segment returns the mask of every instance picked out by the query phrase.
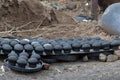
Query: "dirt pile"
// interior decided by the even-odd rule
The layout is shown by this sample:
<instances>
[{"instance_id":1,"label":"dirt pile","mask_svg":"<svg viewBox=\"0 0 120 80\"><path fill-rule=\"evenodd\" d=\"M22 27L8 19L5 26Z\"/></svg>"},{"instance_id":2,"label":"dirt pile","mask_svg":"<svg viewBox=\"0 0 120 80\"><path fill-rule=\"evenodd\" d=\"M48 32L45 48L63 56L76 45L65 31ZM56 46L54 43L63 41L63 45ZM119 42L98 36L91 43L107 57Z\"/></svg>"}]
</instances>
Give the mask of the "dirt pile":
<instances>
[{"instance_id":1,"label":"dirt pile","mask_svg":"<svg viewBox=\"0 0 120 80\"><path fill-rule=\"evenodd\" d=\"M41 4L40 0L0 0L0 31L4 31L0 33L3 33L1 34L0 35L2 36L6 35L6 33L10 35L11 35L11 34L15 36L15 33L18 32L22 31L23 30L32 30L30 29L36 30L42 26L47 26L53 24L60 23L64 23L68 22L67 20L70 20L73 22L72 18L70 18L70 17L66 15L61 13L61 12L54 11L53 9L45 7ZM61 17L58 16L61 15ZM70 23L72 22L69 21Z\"/></svg>"},{"instance_id":2,"label":"dirt pile","mask_svg":"<svg viewBox=\"0 0 120 80\"><path fill-rule=\"evenodd\" d=\"M51 15L53 16L50 15L55 13L51 10L49 10L49 11L45 9L43 5L41 4L40 3L38 0L18 0L20 1L16 0L2 0L0 3L0 12L1 10L0 15L0 19L4 20L5 21L15 25L15 26L19 26L26 23L31 22L31 23L33 22L37 22L42 24L40 25L48 25L52 22L51 21L53 22L55 21L57 22L55 18L57 17L55 15ZM47 23L44 23L45 20ZM55 20L52 20L53 19Z\"/></svg>"}]
</instances>

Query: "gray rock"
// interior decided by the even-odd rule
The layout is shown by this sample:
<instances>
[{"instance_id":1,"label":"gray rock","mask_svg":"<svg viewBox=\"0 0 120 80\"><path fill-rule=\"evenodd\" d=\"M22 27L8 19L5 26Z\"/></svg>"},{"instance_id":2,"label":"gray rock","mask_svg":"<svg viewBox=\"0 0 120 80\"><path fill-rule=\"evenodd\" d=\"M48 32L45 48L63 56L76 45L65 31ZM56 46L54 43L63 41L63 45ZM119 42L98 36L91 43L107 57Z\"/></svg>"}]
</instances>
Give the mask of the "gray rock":
<instances>
[{"instance_id":1,"label":"gray rock","mask_svg":"<svg viewBox=\"0 0 120 80\"><path fill-rule=\"evenodd\" d=\"M88 60L88 56L84 56L82 60L84 61L82 62L88 62L89 58Z\"/></svg>"},{"instance_id":2,"label":"gray rock","mask_svg":"<svg viewBox=\"0 0 120 80\"><path fill-rule=\"evenodd\" d=\"M120 50L116 50L115 52L114 50L114 54L118 56L119 60L120 58Z\"/></svg>"},{"instance_id":3,"label":"gray rock","mask_svg":"<svg viewBox=\"0 0 120 80\"><path fill-rule=\"evenodd\" d=\"M67 9L72 10L76 9L77 7L78 6L74 3L70 3L66 5Z\"/></svg>"},{"instance_id":4,"label":"gray rock","mask_svg":"<svg viewBox=\"0 0 120 80\"><path fill-rule=\"evenodd\" d=\"M110 54L112 55L108 55L107 58L107 62L113 62L118 60L118 56L116 55Z\"/></svg>"},{"instance_id":5,"label":"gray rock","mask_svg":"<svg viewBox=\"0 0 120 80\"><path fill-rule=\"evenodd\" d=\"M99 56L99 60L105 62L107 58L108 57L104 54L102 52Z\"/></svg>"},{"instance_id":6,"label":"gray rock","mask_svg":"<svg viewBox=\"0 0 120 80\"><path fill-rule=\"evenodd\" d=\"M102 26L101 26L105 31L106 29L106 33L107 32L110 34L115 34L120 35L120 3L115 3L111 5L107 8L102 16L101 20Z\"/></svg>"}]
</instances>

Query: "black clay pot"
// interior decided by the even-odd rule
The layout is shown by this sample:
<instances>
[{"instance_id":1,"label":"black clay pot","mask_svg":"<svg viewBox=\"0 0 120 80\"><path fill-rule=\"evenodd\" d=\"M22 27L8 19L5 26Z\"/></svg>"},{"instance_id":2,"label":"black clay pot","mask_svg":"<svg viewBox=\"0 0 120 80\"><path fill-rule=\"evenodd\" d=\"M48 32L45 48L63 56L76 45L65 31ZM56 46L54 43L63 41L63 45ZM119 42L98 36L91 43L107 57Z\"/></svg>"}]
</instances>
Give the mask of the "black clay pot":
<instances>
[{"instance_id":1,"label":"black clay pot","mask_svg":"<svg viewBox=\"0 0 120 80\"><path fill-rule=\"evenodd\" d=\"M17 58L16 56L9 56L8 59L8 63L13 66L17 65L16 64Z\"/></svg>"},{"instance_id":2,"label":"black clay pot","mask_svg":"<svg viewBox=\"0 0 120 80\"><path fill-rule=\"evenodd\" d=\"M62 54L62 49L63 49L61 45L57 44L59 45L55 45L54 48L54 50L55 54L59 54L57 55Z\"/></svg>"},{"instance_id":3,"label":"black clay pot","mask_svg":"<svg viewBox=\"0 0 120 80\"><path fill-rule=\"evenodd\" d=\"M80 43L76 41L75 40L72 44L72 48L74 52L75 51L79 52L81 47Z\"/></svg>"},{"instance_id":4,"label":"black clay pot","mask_svg":"<svg viewBox=\"0 0 120 80\"><path fill-rule=\"evenodd\" d=\"M42 46L41 45L39 42L33 41L35 42L31 42L31 44L34 48L38 46Z\"/></svg>"},{"instance_id":5,"label":"black clay pot","mask_svg":"<svg viewBox=\"0 0 120 80\"><path fill-rule=\"evenodd\" d=\"M22 45L20 44L16 44L14 47L15 52L18 54L21 54L19 53L23 52L24 49Z\"/></svg>"},{"instance_id":6,"label":"black clay pot","mask_svg":"<svg viewBox=\"0 0 120 80\"><path fill-rule=\"evenodd\" d=\"M68 43L70 45L72 45L73 41L70 40L65 42Z\"/></svg>"},{"instance_id":7,"label":"black clay pot","mask_svg":"<svg viewBox=\"0 0 120 80\"><path fill-rule=\"evenodd\" d=\"M8 44L3 44L2 47L2 49L5 54L9 54L12 50L12 47Z\"/></svg>"},{"instance_id":8,"label":"black clay pot","mask_svg":"<svg viewBox=\"0 0 120 80\"><path fill-rule=\"evenodd\" d=\"M29 67L34 68L37 66L38 60L35 58L31 58L28 60L29 66Z\"/></svg>"},{"instance_id":9,"label":"black clay pot","mask_svg":"<svg viewBox=\"0 0 120 80\"><path fill-rule=\"evenodd\" d=\"M1 43L1 45L5 44L9 44L11 40L9 39L1 39L0 45Z\"/></svg>"},{"instance_id":10,"label":"black clay pot","mask_svg":"<svg viewBox=\"0 0 120 80\"><path fill-rule=\"evenodd\" d=\"M66 43L67 44L63 44L63 47L64 53L71 53L72 48L71 45Z\"/></svg>"},{"instance_id":11,"label":"black clay pot","mask_svg":"<svg viewBox=\"0 0 120 80\"><path fill-rule=\"evenodd\" d=\"M30 55L26 52L23 51L23 52L18 55L20 56L24 56L29 57Z\"/></svg>"},{"instance_id":12,"label":"black clay pot","mask_svg":"<svg viewBox=\"0 0 120 80\"><path fill-rule=\"evenodd\" d=\"M42 57L38 54L33 54L32 53L31 58L36 58L38 60L42 59L40 58Z\"/></svg>"},{"instance_id":13,"label":"black clay pot","mask_svg":"<svg viewBox=\"0 0 120 80\"><path fill-rule=\"evenodd\" d=\"M18 55L13 51L12 51L8 54L8 58L10 56L16 56L18 59Z\"/></svg>"},{"instance_id":14,"label":"black clay pot","mask_svg":"<svg viewBox=\"0 0 120 80\"><path fill-rule=\"evenodd\" d=\"M57 45L59 43L54 40L50 40L49 43L53 46Z\"/></svg>"},{"instance_id":15,"label":"black clay pot","mask_svg":"<svg viewBox=\"0 0 120 80\"><path fill-rule=\"evenodd\" d=\"M33 46L29 44L25 44L27 45L24 45L25 52L26 52L31 55L33 51Z\"/></svg>"},{"instance_id":16,"label":"black clay pot","mask_svg":"<svg viewBox=\"0 0 120 80\"><path fill-rule=\"evenodd\" d=\"M83 43L82 48L84 52L89 52L91 47L90 44L84 44Z\"/></svg>"},{"instance_id":17,"label":"black clay pot","mask_svg":"<svg viewBox=\"0 0 120 80\"><path fill-rule=\"evenodd\" d=\"M69 37L63 40L65 41L65 42L71 45L74 40L73 38Z\"/></svg>"},{"instance_id":18,"label":"black clay pot","mask_svg":"<svg viewBox=\"0 0 120 80\"><path fill-rule=\"evenodd\" d=\"M99 42L94 42L92 45L92 49L95 51L99 51L101 47L101 43Z\"/></svg>"},{"instance_id":19,"label":"black clay pot","mask_svg":"<svg viewBox=\"0 0 120 80\"><path fill-rule=\"evenodd\" d=\"M41 40L43 41L38 41L42 46L48 43L48 40Z\"/></svg>"},{"instance_id":20,"label":"black clay pot","mask_svg":"<svg viewBox=\"0 0 120 80\"><path fill-rule=\"evenodd\" d=\"M82 40L87 41L93 40L92 39L92 38L87 36L88 37L86 37Z\"/></svg>"},{"instance_id":21,"label":"black clay pot","mask_svg":"<svg viewBox=\"0 0 120 80\"><path fill-rule=\"evenodd\" d=\"M38 55L42 55L44 50L43 46L39 45L40 46L36 46L34 49L35 53L40 54Z\"/></svg>"},{"instance_id":22,"label":"black clay pot","mask_svg":"<svg viewBox=\"0 0 120 80\"><path fill-rule=\"evenodd\" d=\"M27 66L27 61L25 59L21 58L20 60L20 57L17 61L18 67L25 68L26 64Z\"/></svg>"},{"instance_id":23,"label":"black clay pot","mask_svg":"<svg viewBox=\"0 0 120 80\"><path fill-rule=\"evenodd\" d=\"M101 46L103 50L104 49L105 50L109 50L110 48L110 42L108 41L103 41Z\"/></svg>"},{"instance_id":24,"label":"black clay pot","mask_svg":"<svg viewBox=\"0 0 120 80\"><path fill-rule=\"evenodd\" d=\"M10 43L10 44L13 48L16 44L18 44L20 43L16 40L12 40Z\"/></svg>"},{"instance_id":25,"label":"black clay pot","mask_svg":"<svg viewBox=\"0 0 120 80\"><path fill-rule=\"evenodd\" d=\"M21 45L25 45L30 43L30 40L28 39L21 39L20 42Z\"/></svg>"},{"instance_id":26,"label":"black clay pot","mask_svg":"<svg viewBox=\"0 0 120 80\"><path fill-rule=\"evenodd\" d=\"M58 43L62 46L66 44L66 42L64 41L59 41ZM67 44L68 44L68 43L67 42Z\"/></svg>"},{"instance_id":27,"label":"black clay pot","mask_svg":"<svg viewBox=\"0 0 120 80\"><path fill-rule=\"evenodd\" d=\"M45 53L48 55L53 54L52 51L54 50L52 45L50 44L45 44L43 45L44 47Z\"/></svg>"},{"instance_id":28,"label":"black clay pot","mask_svg":"<svg viewBox=\"0 0 120 80\"><path fill-rule=\"evenodd\" d=\"M113 40L110 44L111 48L115 50L119 48L120 42L119 40Z\"/></svg>"},{"instance_id":29,"label":"black clay pot","mask_svg":"<svg viewBox=\"0 0 120 80\"><path fill-rule=\"evenodd\" d=\"M44 38L38 38L36 41L40 43L42 45L46 44L47 42L48 44L48 40Z\"/></svg>"}]
</instances>

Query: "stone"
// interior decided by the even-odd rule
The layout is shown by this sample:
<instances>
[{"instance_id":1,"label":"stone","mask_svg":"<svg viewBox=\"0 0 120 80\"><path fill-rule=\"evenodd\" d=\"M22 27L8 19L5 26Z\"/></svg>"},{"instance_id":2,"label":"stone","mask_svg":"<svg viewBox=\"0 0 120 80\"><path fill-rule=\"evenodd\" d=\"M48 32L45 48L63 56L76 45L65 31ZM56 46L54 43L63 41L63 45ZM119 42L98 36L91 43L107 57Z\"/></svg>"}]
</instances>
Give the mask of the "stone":
<instances>
[{"instance_id":1,"label":"stone","mask_svg":"<svg viewBox=\"0 0 120 80\"><path fill-rule=\"evenodd\" d=\"M102 26L101 26L107 33L112 34L120 35L120 9L119 11L120 7L120 3L115 3L111 5L105 10L105 11L102 16L101 19Z\"/></svg>"},{"instance_id":2,"label":"stone","mask_svg":"<svg viewBox=\"0 0 120 80\"><path fill-rule=\"evenodd\" d=\"M82 60L84 62L88 62L89 58L88 60L88 56L84 56Z\"/></svg>"},{"instance_id":3,"label":"stone","mask_svg":"<svg viewBox=\"0 0 120 80\"><path fill-rule=\"evenodd\" d=\"M102 52L99 56L99 60L103 62L105 62L107 58L108 57L104 54Z\"/></svg>"},{"instance_id":4,"label":"stone","mask_svg":"<svg viewBox=\"0 0 120 80\"><path fill-rule=\"evenodd\" d=\"M74 3L70 3L66 5L67 9L72 10L76 9L77 7L78 6Z\"/></svg>"},{"instance_id":5,"label":"stone","mask_svg":"<svg viewBox=\"0 0 120 80\"><path fill-rule=\"evenodd\" d=\"M50 64L44 63L43 65L43 69L46 70L48 70L50 66Z\"/></svg>"},{"instance_id":6,"label":"stone","mask_svg":"<svg viewBox=\"0 0 120 80\"><path fill-rule=\"evenodd\" d=\"M107 62L113 62L118 60L118 56L116 55L111 54L107 56Z\"/></svg>"},{"instance_id":7,"label":"stone","mask_svg":"<svg viewBox=\"0 0 120 80\"><path fill-rule=\"evenodd\" d=\"M120 50L116 50L115 49L114 54L118 56L119 60L120 58Z\"/></svg>"}]
</instances>

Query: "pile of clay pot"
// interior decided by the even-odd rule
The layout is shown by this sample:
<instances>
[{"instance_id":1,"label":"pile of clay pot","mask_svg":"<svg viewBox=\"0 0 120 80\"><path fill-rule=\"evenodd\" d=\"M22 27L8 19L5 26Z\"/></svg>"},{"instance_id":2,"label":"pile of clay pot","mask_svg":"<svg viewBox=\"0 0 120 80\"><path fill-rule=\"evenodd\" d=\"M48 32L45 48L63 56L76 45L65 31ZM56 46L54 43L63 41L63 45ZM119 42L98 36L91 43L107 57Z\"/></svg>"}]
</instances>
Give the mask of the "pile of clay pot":
<instances>
[{"instance_id":1,"label":"pile of clay pot","mask_svg":"<svg viewBox=\"0 0 120 80\"><path fill-rule=\"evenodd\" d=\"M43 38L39 37L41 38L28 38L30 39L20 38L16 39L2 38L0 40L0 45L1 55L7 56L8 57L4 60L4 64L13 70L21 72L34 72L39 71L46 68L45 63L53 63L63 61L67 62L80 60L83 61L95 60L106 61L110 61L111 56L115 58L114 51L119 50L120 40L120 39L117 38L112 40L105 40L98 37L90 38L92 37L79 38L81 37L75 38L69 38L61 39L63 38L47 39Z\"/></svg>"}]
</instances>

